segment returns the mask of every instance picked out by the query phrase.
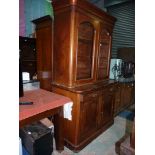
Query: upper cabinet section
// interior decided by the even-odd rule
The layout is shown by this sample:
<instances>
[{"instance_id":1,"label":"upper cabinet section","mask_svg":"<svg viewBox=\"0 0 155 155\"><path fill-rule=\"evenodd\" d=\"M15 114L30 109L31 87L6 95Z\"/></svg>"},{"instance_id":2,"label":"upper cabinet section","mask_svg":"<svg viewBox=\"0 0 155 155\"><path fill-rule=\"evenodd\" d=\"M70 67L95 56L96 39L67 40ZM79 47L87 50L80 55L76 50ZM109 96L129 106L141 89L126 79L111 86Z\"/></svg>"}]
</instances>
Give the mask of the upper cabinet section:
<instances>
[{"instance_id":1,"label":"upper cabinet section","mask_svg":"<svg viewBox=\"0 0 155 155\"><path fill-rule=\"evenodd\" d=\"M111 36L115 20L115 18L107 14L87 1L85 0L62 0L60 1L54 0L52 4L53 5L55 17L54 18L54 35L53 70L53 84L55 84L67 87L76 87L82 85L93 83L103 80L108 79L109 64L109 60L111 51Z\"/></svg>"}]
</instances>

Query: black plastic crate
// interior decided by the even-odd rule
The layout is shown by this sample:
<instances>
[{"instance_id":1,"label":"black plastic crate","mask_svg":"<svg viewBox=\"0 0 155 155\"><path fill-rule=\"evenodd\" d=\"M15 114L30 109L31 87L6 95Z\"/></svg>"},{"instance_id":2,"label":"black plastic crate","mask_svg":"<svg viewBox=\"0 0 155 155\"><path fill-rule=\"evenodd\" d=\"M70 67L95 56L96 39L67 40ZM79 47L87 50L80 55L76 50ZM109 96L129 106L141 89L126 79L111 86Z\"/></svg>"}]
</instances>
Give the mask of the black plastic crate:
<instances>
[{"instance_id":1,"label":"black plastic crate","mask_svg":"<svg viewBox=\"0 0 155 155\"><path fill-rule=\"evenodd\" d=\"M48 128L39 122L36 122L32 124L26 126L21 129L20 128L19 135L22 140L22 143L23 145L29 153L31 155L51 155L53 151L53 134L51 133L51 129Z\"/></svg>"}]
</instances>

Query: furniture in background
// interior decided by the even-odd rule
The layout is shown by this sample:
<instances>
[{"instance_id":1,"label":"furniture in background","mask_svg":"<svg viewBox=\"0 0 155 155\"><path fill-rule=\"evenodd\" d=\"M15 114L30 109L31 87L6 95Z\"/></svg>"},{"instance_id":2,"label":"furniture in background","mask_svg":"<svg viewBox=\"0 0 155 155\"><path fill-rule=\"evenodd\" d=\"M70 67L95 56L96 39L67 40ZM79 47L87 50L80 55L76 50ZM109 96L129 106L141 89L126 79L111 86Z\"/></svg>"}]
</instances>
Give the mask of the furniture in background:
<instances>
[{"instance_id":1,"label":"furniture in background","mask_svg":"<svg viewBox=\"0 0 155 155\"><path fill-rule=\"evenodd\" d=\"M122 47L124 48L119 48L117 51L117 58L119 58L127 62L134 62L135 64L135 47Z\"/></svg>"},{"instance_id":2,"label":"furniture in background","mask_svg":"<svg viewBox=\"0 0 155 155\"><path fill-rule=\"evenodd\" d=\"M115 143L115 150L118 155L135 155L135 121L134 121L131 133L130 135L127 134L123 136L120 140Z\"/></svg>"},{"instance_id":3,"label":"furniture in background","mask_svg":"<svg viewBox=\"0 0 155 155\"><path fill-rule=\"evenodd\" d=\"M26 91L24 92L24 96L19 99L20 102L33 102L33 104L31 105L20 105L19 108L19 126L20 128L24 126L47 117L53 116L54 118L54 134L56 142L56 149L59 150L63 150L64 148L64 143L63 120L63 105L71 101L70 99L61 95L56 94L45 90L40 89L36 89L38 90Z\"/></svg>"},{"instance_id":4,"label":"furniture in background","mask_svg":"<svg viewBox=\"0 0 155 155\"><path fill-rule=\"evenodd\" d=\"M53 62L53 70L52 91L70 98L73 100L72 120L71 121L64 119L64 131L66 134L64 135L65 145L75 152L78 152L102 132L108 128L113 122L114 99L115 89L115 82L109 79L109 62L111 55L111 49L112 33L115 21L115 18L109 15L102 10L96 7L92 4L87 1L83 0L65 0L63 1L53 0L52 5L53 6L55 15L54 20L54 39Z\"/></svg>"},{"instance_id":5,"label":"furniture in background","mask_svg":"<svg viewBox=\"0 0 155 155\"><path fill-rule=\"evenodd\" d=\"M36 48L36 40L35 38L31 38L19 36L19 48L20 60L21 68L22 72L28 72L30 75L30 80L34 79L33 78L33 76L35 76L37 72L37 68L36 53L37 55Z\"/></svg>"},{"instance_id":6,"label":"furniture in background","mask_svg":"<svg viewBox=\"0 0 155 155\"><path fill-rule=\"evenodd\" d=\"M134 70L135 66L131 66L131 64L134 65L135 61L135 48L133 47L125 47L123 48L119 48L117 52L117 58L122 59L123 63L127 65L128 65L128 67L126 66L128 71L131 71L129 75L122 70L122 75L119 79L116 85L116 89L117 89L115 96L115 105L114 112L116 116L120 111L121 111L125 109L127 107L133 104L134 104L135 96L135 89L134 74L135 74Z\"/></svg>"},{"instance_id":7,"label":"furniture in background","mask_svg":"<svg viewBox=\"0 0 155 155\"><path fill-rule=\"evenodd\" d=\"M36 39L37 57L37 77L40 82L40 88L51 91L52 73L52 60L53 42L53 23L52 18L48 15L43 17L42 17L32 21L36 26Z\"/></svg>"},{"instance_id":8,"label":"furniture in background","mask_svg":"<svg viewBox=\"0 0 155 155\"><path fill-rule=\"evenodd\" d=\"M134 121L134 125L133 123L132 131L130 135L130 144L133 149L135 149L135 119Z\"/></svg>"},{"instance_id":9,"label":"furniture in background","mask_svg":"<svg viewBox=\"0 0 155 155\"><path fill-rule=\"evenodd\" d=\"M135 87L134 82L117 82L115 86L116 88L115 98L114 111L114 115L116 115L121 111L133 104L134 104L134 94L135 90L134 92Z\"/></svg>"}]
</instances>

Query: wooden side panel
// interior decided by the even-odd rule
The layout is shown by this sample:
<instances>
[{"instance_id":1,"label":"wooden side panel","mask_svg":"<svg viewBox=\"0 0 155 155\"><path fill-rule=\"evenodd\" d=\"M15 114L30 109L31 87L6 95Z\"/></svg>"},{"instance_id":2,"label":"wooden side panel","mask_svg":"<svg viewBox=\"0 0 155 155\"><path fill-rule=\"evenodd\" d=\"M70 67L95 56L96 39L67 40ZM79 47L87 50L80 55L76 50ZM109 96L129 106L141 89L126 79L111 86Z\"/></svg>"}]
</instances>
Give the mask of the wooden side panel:
<instances>
[{"instance_id":1,"label":"wooden side panel","mask_svg":"<svg viewBox=\"0 0 155 155\"><path fill-rule=\"evenodd\" d=\"M53 48L53 24L52 19L48 16L44 16L46 17L42 17L33 21L36 25L36 37L37 55L37 72L38 80L40 80L40 88L51 91L52 74L52 70Z\"/></svg>"},{"instance_id":2,"label":"wooden side panel","mask_svg":"<svg viewBox=\"0 0 155 155\"><path fill-rule=\"evenodd\" d=\"M52 91L59 94L69 97L73 102L72 113L72 119L71 121L67 119L64 119L64 133L67 133L65 134L64 135L65 141L66 139L68 143L69 142L75 145L76 143L77 145L78 134L79 118L79 113L80 107L78 95L75 93L69 92L71 91L66 91L66 90L55 87L52 87Z\"/></svg>"},{"instance_id":3,"label":"wooden side panel","mask_svg":"<svg viewBox=\"0 0 155 155\"><path fill-rule=\"evenodd\" d=\"M40 87L47 90L51 90L52 74L52 40L51 27L47 27L47 28L37 30L37 51L38 49L37 58L38 61L37 66L38 74L38 78L40 81Z\"/></svg>"},{"instance_id":4,"label":"wooden side panel","mask_svg":"<svg viewBox=\"0 0 155 155\"><path fill-rule=\"evenodd\" d=\"M54 51L53 58L54 56L53 63L54 67L53 74L53 82L56 83L60 83L58 84L69 86L70 84L70 51L71 53L70 45L71 37L70 39L71 21L71 13L69 9L68 11L64 11L60 13L55 13L54 28Z\"/></svg>"}]
</instances>

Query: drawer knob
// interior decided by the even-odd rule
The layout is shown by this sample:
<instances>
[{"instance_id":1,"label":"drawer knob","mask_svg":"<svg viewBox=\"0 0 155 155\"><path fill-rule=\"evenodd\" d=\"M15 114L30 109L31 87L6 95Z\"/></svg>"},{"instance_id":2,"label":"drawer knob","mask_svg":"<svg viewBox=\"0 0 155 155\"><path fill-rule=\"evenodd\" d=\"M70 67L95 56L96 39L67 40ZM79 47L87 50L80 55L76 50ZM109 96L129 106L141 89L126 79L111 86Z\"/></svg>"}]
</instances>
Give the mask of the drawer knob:
<instances>
[{"instance_id":1,"label":"drawer knob","mask_svg":"<svg viewBox=\"0 0 155 155\"><path fill-rule=\"evenodd\" d=\"M113 88L111 88L108 90L112 92L113 90Z\"/></svg>"},{"instance_id":2,"label":"drawer knob","mask_svg":"<svg viewBox=\"0 0 155 155\"><path fill-rule=\"evenodd\" d=\"M98 95L96 94L92 94L92 97L96 97Z\"/></svg>"}]
</instances>

